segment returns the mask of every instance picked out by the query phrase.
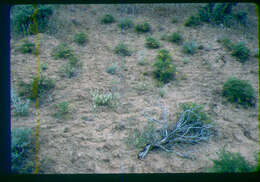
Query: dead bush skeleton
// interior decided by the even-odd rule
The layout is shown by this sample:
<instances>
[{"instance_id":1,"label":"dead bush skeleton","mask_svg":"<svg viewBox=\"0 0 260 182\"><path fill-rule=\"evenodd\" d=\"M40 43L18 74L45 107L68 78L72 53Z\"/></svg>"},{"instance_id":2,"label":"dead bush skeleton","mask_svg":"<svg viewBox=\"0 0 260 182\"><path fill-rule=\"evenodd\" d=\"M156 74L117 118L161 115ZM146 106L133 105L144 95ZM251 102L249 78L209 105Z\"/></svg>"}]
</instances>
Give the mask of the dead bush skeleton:
<instances>
[{"instance_id":1,"label":"dead bush skeleton","mask_svg":"<svg viewBox=\"0 0 260 182\"><path fill-rule=\"evenodd\" d=\"M186 152L178 152L176 149L181 146L183 150L184 144L195 144L204 141L208 141L209 138L212 132L213 126L212 124L207 124L203 122L198 114L194 112L196 108L188 109L184 110L180 115L176 124L171 127L167 124L167 120L168 112L165 105L164 106L160 104L162 111L162 119L161 121L154 118L146 112L144 112L144 115L149 121L154 122L160 125L160 129L152 133L151 140L138 155L138 159L143 159L148 153L151 149L155 148L159 148L167 152L173 152L182 157L188 158L192 158L191 155Z\"/></svg>"}]
</instances>

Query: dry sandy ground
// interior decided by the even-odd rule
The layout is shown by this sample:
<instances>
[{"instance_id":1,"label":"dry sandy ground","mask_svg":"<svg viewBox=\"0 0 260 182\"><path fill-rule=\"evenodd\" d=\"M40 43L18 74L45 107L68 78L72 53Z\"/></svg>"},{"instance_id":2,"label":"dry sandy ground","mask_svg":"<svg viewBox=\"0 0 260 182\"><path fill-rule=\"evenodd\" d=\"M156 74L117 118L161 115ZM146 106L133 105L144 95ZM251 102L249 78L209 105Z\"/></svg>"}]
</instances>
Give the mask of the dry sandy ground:
<instances>
[{"instance_id":1,"label":"dry sandy ground","mask_svg":"<svg viewBox=\"0 0 260 182\"><path fill-rule=\"evenodd\" d=\"M213 165L211 159L216 159L218 151L224 146L227 151L239 152L252 164L256 164L255 154L258 150L259 139L258 134L257 107L248 109L240 108L227 102L219 95L223 84L231 75L244 80L249 80L253 87L258 91L258 69L257 58L252 56L244 65L238 62L217 42L218 38L228 37L234 42L241 40L245 41L251 50L257 49L257 40L256 13L254 5L244 5L250 12L249 16L251 23L249 28L228 29L205 24L198 28L188 28L183 25L186 18L195 12L201 4L180 4L168 6L135 5L135 11L131 14L131 9L122 12L122 5L91 5L63 6L57 9L57 18L64 18L63 27L56 37L45 34L39 34L40 42L40 63L46 62L49 68L43 73L56 80L56 87L50 95L53 100L46 99L40 103L40 168L42 173L167 173L202 172ZM137 159L138 150L125 145L124 139L135 128L141 129L148 122L142 115L144 109L154 110L155 114L160 115L159 102L165 102L170 112L170 119L173 121L177 120L175 114L178 110L179 104L187 101L191 101L205 105L205 109L214 122L217 133L208 142L192 146L194 156L193 160L182 158L173 154L167 154L160 150L151 151L143 161ZM192 40L205 47L192 56L186 55L181 52L182 47L162 40L162 48L169 50L179 73L176 80L164 86L167 94L161 99L158 94L158 90L151 76L143 76L144 71L149 71L158 51L145 48L145 36L152 35L158 39L165 33L169 33L179 30L183 35L185 40ZM29 81L36 73L36 55L22 54L16 50L21 40L11 40L11 76L12 86L16 88L17 80ZM59 68L64 64L65 60L56 60L51 57L51 52L54 47L64 41L68 42L83 63L82 69L78 76L68 79L59 76ZM99 17L106 13L111 13L117 20L122 16L128 17L137 22L147 20L152 27L152 32L145 35L137 35L132 29L122 33L116 23L109 25L99 24ZM107 91L113 88L121 94L120 100L121 106L115 110L107 109L100 111L93 111L92 99L89 91L94 88ZM36 111L33 104L31 104L29 117L12 117L12 127L26 126L35 128L36 124ZM72 109L70 119L63 120L52 117L53 110L52 104L67 101ZM128 45L133 54L123 60L120 56L114 54L113 48L122 41ZM89 37L89 43L85 46L77 46L71 39L76 31L85 31ZM106 72L106 68L114 62L124 63L126 69L121 70L123 74L111 75ZM137 65L138 51L143 51L149 64L144 66ZM143 82L148 83L149 87L145 92L139 93L136 88L137 84ZM175 25L171 23L172 16L179 20ZM187 64L182 63L185 57L191 61ZM28 38L36 40L34 35ZM77 22L72 24L72 19Z\"/></svg>"}]
</instances>

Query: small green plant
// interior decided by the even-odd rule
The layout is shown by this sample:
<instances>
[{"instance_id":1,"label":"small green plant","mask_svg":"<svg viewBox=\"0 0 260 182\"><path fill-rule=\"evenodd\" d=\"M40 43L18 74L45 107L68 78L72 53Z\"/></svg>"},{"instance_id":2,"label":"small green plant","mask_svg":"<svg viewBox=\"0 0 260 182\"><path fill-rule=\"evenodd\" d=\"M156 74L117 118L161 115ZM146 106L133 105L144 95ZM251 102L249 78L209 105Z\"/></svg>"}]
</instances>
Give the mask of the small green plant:
<instances>
[{"instance_id":1,"label":"small green plant","mask_svg":"<svg viewBox=\"0 0 260 182\"><path fill-rule=\"evenodd\" d=\"M146 82L139 82L135 87L135 88L137 91L137 92L139 95L144 93L150 88L148 83Z\"/></svg>"},{"instance_id":2,"label":"small green plant","mask_svg":"<svg viewBox=\"0 0 260 182\"><path fill-rule=\"evenodd\" d=\"M198 47L196 43L193 41L189 42L185 42L183 46L183 52L187 54L193 54L197 51Z\"/></svg>"},{"instance_id":3,"label":"small green plant","mask_svg":"<svg viewBox=\"0 0 260 182\"><path fill-rule=\"evenodd\" d=\"M224 47L228 49L230 52L232 49L233 45L231 41L229 40L231 39L225 38L221 40L218 40L218 42L222 43Z\"/></svg>"},{"instance_id":4,"label":"small green plant","mask_svg":"<svg viewBox=\"0 0 260 182\"><path fill-rule=\"evenodd\" d=\"M71 64L67 63L63 65L60 69L60 75L63 77L71 78L77 75L77 69L78 71L77 67L76 67Z\"/></svg>"},{"instance_id":5,"label":"small green plant","mask_svg":"<svg viewBox=\"0 0 260 182\"><path fill-rule=\"evenodd\" d=\"M118 25L122 30L126 30L132 28L134 24L132 21L133 20L127 19L122 19Z\"/></svg>"},{"instance_id":6,"label":"small green plant","mask_svg":"<svg viewBox=\"0 0 260 182\"><path fill-rule=\"evenodd\" d=\"M68 115L70 111L69 104L69 103L65 101L58 104L55 104L53 105L55 109L55 114L54 112L53 116L59 118L64 118Z\"/></svg>"},{"instance_id":7,"label":"small green plant","mask_svg":"<svg viewBox=\"0 0 260 182\"><path fill-rule=\"evenodd\" d=\"M239 42L238 44L234 45L233 44L232 51L231 55L237 58L239 62L243 62L242 63L246 61L248 58L250 54L250 50L246 47L244 42Z\"/></svg>"},{"instance_id":8,"label":"small green plant","mask_svg":"<svg viewBox=\"0 0 260 182\"><path fill-rule=\"evenodd\" d=\"M69 59L73 57L75 57L73 51L66 43L61 43L63 44L59 44L57 47L56 46L52 52L52 56L53 55L55 59Z\"/></svg>"},{"instance_id":9,"label":"small green plant","mask_svg":"<svg viewBox=\"0 0 260 182\"><path fill-rule=\"evenodd\" d=\"M22 45L20 47L20 51L23 53L34 53L36 49L35 44L30 42L27 40L28 41L24 41Z\"/></svg>"},{"instance_id":10,"label":"small green plant","mask_svg":"<svg viewBox=\"0 0 260 182\"><path fill-rule=\"evenodd\" d=\"M47 70L48 69L48 65L45 61L44 63L41 63L40 68L41 71Z\"/></svg>"},{"instance_id":11,"label":"small green plant","mask_svg":"<svg viewBox=\"0 0 260 182\"><path fill-rule=\"evenodd\" d=\"M93 98L93 102L94 108L96 108L100 106L107 106L114 107L116 104L117 99L117 95L114 94L109 92L104 94L102 94L97 91L93 91L92 93L91 91L91 94Z\"/></svg>"},{"instance_id":12,"label":"small green plant","mask_svg":"<svg viewBox=\"0 0 260 182\"><path fill-rule=\"evenodd\" d=\"M26 99L26 101L24 101L19 97L18 97L12 88L11 89L11 102L14 110L14 114L20 116L26 116L28 113L28 108L30 101L29 99Z\"/></svg>"},{"instance_id":13,"label":"small green plant","mask_svg":"<svg viewBox=\"0 0 260 182\"><path fill-rule=\"evenodd\" d=\"M163 88L159 88L158 93L160 97L164 97L166 93L165 89Z\"/></svg>"},{"instance_id":14,"label":"small green plant","mask_svg":"<svg viewBox=\"0 0 260 182\"><path fill-rule=\"evenodd\" d=\"M117 63L115 63L113 64L107 68L106 72L113 75L116 74L118 67Z\"/></svg>"},{"instance_id":15,"label":"small green plant","mask_svg":"<svg viewBox=\"0 0 260 182\"><path fill-rule=\"evenodd\" d=\"M183 60L183 64L188 64L190 61L190 59L188 58L184 58Z\"/></svg>"},{"instance_id":16,"label":"small green plant","mask_svg":"<svg viewBox=\"0 0 260 182\"><path fill-rule=\"evenodd\" d=\"M146 59L139 59L137 64L141 66L147 65L148 63Z\"/></svg>"},{"instance_id":17,"label":"small green plant","mask_svg":"<svg viewBox=\"0 0 260 182\"><path fill-rule=\"evenodd\" d=\"M31 151L33 147L32 136L33 136L32 129L28 128L20 127L22 128L13 128L11 132L11 167L12 173L32 173L34 168L34 164L32 159L30 158L32 154L31 155Z\"/></svg>"},{"instance_id":18,"label":"small green plant","mask_svg":"<svg viewBox=\"0 0 260 182\"><path fill-rule=\"evenodd\" d=\"M179 44L182 43L183 39L182 35L178 32L175 32L171 34L168 38L169 41L175 43Z\"/></svg>"},{"instance_id":19,"label":"small green plant","mask_svg":"<svg viewBox=\"0 0 260 182\"><path fill-rule=\"evenodd\" d=\"M82 32L75 34L74 39L75 42L80 45L84 45L88 40L88 38L87 34L86 34Z\"/></svg>"},{"instance_id":20,"label":"small green plant","mask_svg":"<svg viewBox=\"0 0 260 182\"><path fill-rule=\"evenodd\" d=\"M195 27L199 25L200 25L200 18L196 16L193 16L193 15L189 17L186 21L184 25L188 27Z\"/></svg>"},{"instance_id":21,"label":"small green plant","mask_svg":"<svg viewBox=\"0 0 260 182\"><path fill-rule=\"evenodd\" d=\"M141 33L145 33L150 31L151 29L151 28L149 24L150 23L145 22L144 23L136 24L135 27L136 32Z\"/></svg>"},{"instance_id":22,"label":"small green plant","mask_svg":"<svg viewBox=\"0 0 260 182\"><path fill-rule=\"evenodd\" d=\"M236 78L229 78L224 84L222 90L222 95L228 99L228 101L242 105L247 107L248 106L254 106L256 102L255 91L252 86L247 82L249 81L241 80L240 80Z\"/></svg>"},{"instance_id":23,"label":"small green plant","mask_svg":"<svg viewBox=\"0 0 260 182\"><path fill-rule=\"evenodd\" d=\"M131 56L131 52L128 48L127 45L126 45L122 43L118 45L115 47L115 53L120 55L123 56Z\"/></svg>"},{"instance_id":24,"label":"small green plant","mask_svg":"<svg viewBox=\"0 0 260 182\"><path fill-rule=\"evenodd\" d=\"M245 26L247 21L247 15L248 13L244 11L241 11L239 12L234 15L235 18L238 22L239 23Z\"/></svg>"},{"instance_id":25,"label":"small green plant","mask_svg":"<svg viewBox=\"0 0 260 182\"><path fill-rule=\"evenodd\" d=\"M170 80L174 78L176 71L176 66L172 63L172 59L170 55L168 50L162 49L163 50L159 50L158 55L154 64L153 63L154 71L153 69L153 74L155 78L156 79L160 82L164 83L168 83Z\"/></svg>"},{"instance_id":26,"label":"small green plant","mask_svg":"<svg viewBox=\"0 0 260 182\"><path fill-rule=\"evenodd\" d=\"M151 37L147 37L146 40L146 47L149 48L155 49L160 47L160 45L159 41L155 39L150 36Z\"/></svg>"},{"instance_id":27,"label":"small green plant","mask_svg":"<svg viewBox=\"0 0 260 182\"><path fill-rule=\"evenodd\" d=\"M110 24L115 22L115 18L111 15L109 14L104 15L101 19L101 23L106 24Z\"/></svg>"},{"instance_id":28,"label":"small green plant","mask_svg":"<svg viewBox=\"0 0 260 182\"><path fill-rule=\"evenodd\" d=\"M177 18L173 17L171 20L171 24L172 23L174 24L178 22Z\"/></svg>"},{"instance_id":29,"label":"small green plant","mask_svg":"<svg viewBox=\"0 0 260 182\"><path fill-rule=\"evenodd\" d=\"M235 153L227 151L226 152L223 148L218 154L218 158L219 159L213 160L213 167L208 170L209 172L222 173L228 173L245 172L253 172L255 168L248 163L240 153Z\"/></svg>"}]
</instances>

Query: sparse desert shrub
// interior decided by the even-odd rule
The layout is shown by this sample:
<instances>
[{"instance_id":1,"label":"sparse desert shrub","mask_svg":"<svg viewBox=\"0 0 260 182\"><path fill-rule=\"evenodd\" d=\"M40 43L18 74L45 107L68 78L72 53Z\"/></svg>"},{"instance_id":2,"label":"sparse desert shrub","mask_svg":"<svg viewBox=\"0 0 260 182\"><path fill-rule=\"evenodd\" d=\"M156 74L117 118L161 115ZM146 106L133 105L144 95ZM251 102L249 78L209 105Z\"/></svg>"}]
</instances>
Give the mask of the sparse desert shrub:
<instances>
[{"instance_id":1,"label":"sparse desert shrub","mask_svg":"<svg viewBox=\"0 0 260 182\"><path fill-rule=\"evenodd\" d=\"M183 39L182 35L180 33L176 32L175 32L171 34L168 39L170 40L168 41L179 44L182 43Z\"/></svg>"},{"instance_id":2,"label":"sparse desert shrub","mask_svg":"<svg viewBox=\"0 0 260 182\"><path fill-rule=\"evenodd\" d=\"M120 28L124 30L132 28L134 24L132 20L128 19L122 19L118 25Z\"/></svg>"},{"instance_id":3,"label":"sparse desert shrub","mask_svg":"<svg viewBox=\"0 0 260 182\"><path fill-rule=\"evenodd\" d=\"M154 71L153 69L153 74L155 78L156 79L160 82L164 83L168 83L170 80L174 78L176 71L176 66L172 63L172 59L168 51L164 49L160 50L159 49L158 55L154 64L153 65Z\"/></svg>"},{"instance_id":4,"label":"sparse desert shrub","mask_svg":"<svg viewBox=\"0 0 260 182\"><path fill-rule=\"evenodd\" d=\"M22 45L20 46L19 50L23 53L34 53L36 48L34 43L28 41L24 41Z\"/></svg>"},{"instance_id":5,"label":"sparse desert shrub","mask_svg":"<svg viewBox=\"0 0 260 182\"><path fill-rule=\"evenodd\" d=\"M199 17L195 16L193 16L193 15L189 17L186 21L184 25L188 27L194 27L200 25L200 21Z\"/></svg>"},{"instance_id":6,"label":"sparse desert shrub","mask_svg":"<svg viewBox=\"0 0 260 182\"><path fill-rule=\"evenodd\" d=\"M155 49L160 47L160 45L159 41L155 39L150 36L151 37L147 37L146 40L146 46L147 48L151 48Z\"/></svg>"},{"instance_id":7,"label":"sparse desert shrub","mask_svg":"<svg viewBox=\"0 0 260 182\"><path fill-rule=\"evenodd\" d=\"M210 172L221 173L225 173L242 172L252 172L254 171L254 167L249 164L240 153L235 153L227 151L226 152L223 148L218 154L218 159L212 161L214 162L213 167L208 170Z\"/></svg>"},{"instance_id":8,"label":"sparse desert shrub","mask_svg":"<svg viewBox=\"0 0 260 182\"><path fill-rule=\"evenodd\" d=\"M34 11L34 7L31 5L16 5L11 8L11 31L16 34L19 35L24 34L25 31L29 34L36 33L33 29L33 20L32 16ZM38 12L36 16L38 27L38 31L43 33L46 29L46 25L48 24L49 18L52 14L53 10L52 6L48 5L38 5Z\"/></svg>"},{"instance_id":9,"label":"sparse desert shrub","mask_svg":"<svg viewBox=\"0 0 260 182\"><path fill-rule=\"evenodd\" d=\"M106 72L113 75L116 74L118 67L117 63L115 63L113 64L107 68Z\"/></svg>"},{"instance_id":10,"label":"sparse desert shrub","mask_svg":"<svg viewBox=\"0 0 260 182\"><path fill-rule=\"evenodd\" d=\"M106 24L110 24L115 22L115 18L111 15L109 14L104 15L101 19L101 23Z\"/></svg>"},{"instance_id":11,"label":"sparse desert shrub","mask_svg":"<svg viewBox=\"0 0 260 182\"><path fill-rule=\"evenodd\" d=\"M117 99L117 95L114 94L109 92L107 93L103 93L105 94L100 93L97 91L93 91L91 94L93 98L93 102L94 108L96 108L100 106L107 106L114 107L116 104Z\"/></svg>"},{"instance_id":12,"label":"sparse desert shrub","mask_svg":"<svg viewBox=\"0 0 260 182\"><path fill-rule=\"evenodd\" d=\"M183 46L183 52L189 54L193 54L197 51L198 47L196 43L193 41L189 42L185 42Z\"/></svg>"},{"instance_id":13,"label":"sparse desert shrub","mask_svg":"<svg viewBox=\"0 0 260 182\"><path fill-rule=\"evenodd\" d=\"M11 102L14 110L14 114L20 116L24 116L28 114L28 108L30 101L29 99L26 99L26 101L24 101L19 97L18 97L12 88L11 89Z\"/></svg>"},{"instance_id":14,"label":"sparse desert shrub","mask_svg":"<svg viewBox=\"0 0 260 182\"><path fill-rule=\"evenodd\" d=\"M178 22L177 18L173 17L171 20L171 24L172 23L174 24Z\"/></svg>"},{"instance_id":15,"label":"sparse desert shrub","mask_svg":"<svg viewBox=\"0 0 260 182\"><path fill-rule=\"evenodd\" d=\"M34 100L39 96L40 97L46 94L55 87L55 83L53 79L47 77L42 75L39 76L38 85L37 82L37 77L34 77L32 81L30 83L26 83L22 81L18 84L19 89L18 94L19 92L19 96L26 97L27 97Z\"/></svg>"},{"instance_id":16,"label":"sparse desert shrub","mask_svg":"<svg viewBox=\"0 0 260 182\"><path fill-rule=\"evenodd\" d=\"M127 45L126 45L122 43L118 45L115 47L115 53L120 55L123 56L131 56L131 52L128 48Z\"/></svg>"},{"instance_id":17,"label":"sparse desert shrub","mask_svg":"<svg viewBox=\"0 0 260 182\"><path fill-rule=\"evenodd\" d=\"M87 34L86 34L82 32L75 34L74 39L75 42L80 45L84 45L88 40L88 38Z\"/></svg>"},{"instance_id":18,"label":"sparse desert shrub","mask_svg":"<svg viewBox=\"0 0 260 182\"><path fill-rule=\"evenodd\" d=\"M231 55L237 58L239 62L243 62L242 63L246 61L248 58L250 54L250 50L246 47L244 42L241 42L237 44L232 46L232 51Z\"/></svg>"},{"instance_id":19,"label":"sparse desert shrub","mask_svg":"<svg viewBox=\"0 0 260 182\"><path fill-rule=\"evenodd\" d=\"M45 61L44 63L41 63L40 68L41 71L47 70L48 69L48 65Z\"/></svg>"},{"instance_id":20,"label":"sparse desert shrub","mask_svg":"<svg viewBox=\"0 0 260 182\"><path fill-rule=\"evenodd\" d=\"M136 32L140 33L144 33L149 32L151 28L148 22L143 22L145 23L136 24L135 27Z\"/></svg>"},{"instance_id":21,"label":"sparse desert shrub","mask_svg":"<svg viewBox=\"0 0 260 182\"><path fill-rule=\"evenodd\" d=\"M229 78L224 84L222 90L222 95L228 99L228 101L242 105L247 107L248 106L254 106L256 101L255 95L255 91L253 87L247 82L249 81L241 80L240 80L236 78Z\"/></svg>"},{"instance_id":22,"label":"sparse desert shrub","mask_svg":"<svg viewBox=\"0 0 260 182\"><path fill-rule=\"evenodd\" d=\"M239 12L234 15L235 18L238 22L239 23L245 26L247 21L247 15L248 13L244 11L241 11Z\"/></svg>"},{"instance_id":23,"label":"sparse desert shrub","mask_svg":"<svg viewBox=\"0 0 260 182\"><path fill-rule=\"evenodd\" d=\"M229 40L231 39L225 38L221 40L217 40L220 42L224 45L224 47L228 49L228 50L232 50L233 45L231 41Z\"/></svg>"},{"instance_id":24,"label":"sparse desert shrub","mask_svg":"<svg viewBox=\"0 0 260 182\"><path fill-rule=\"evenodd\" d=\"M73 57L75 57L73 51L66 43L61 43L63 44L60 44L56 47L54 48L52 52L52 57L53 55L55 59L69 59Z\"/></svg>"},{"instance_id":25,"label":"sparse desert shrub","mask_svg":"<svg viewBox=\"0 0 260 182\"><path fill-rule=\"evenodd\" d=\"M76 67L71 64L67 63L63 65L60 69L60 75L68 78L71 78L77 75L77 69L78 71L77 67Z\"/></svg>"},{"instance_id":26,"label":"sparse desert shrub","mask_svg":"<svg viewBox=\"0 0 260 182\"><path fill-rule=\"evenodd\" d=\"M69 104L69 103L65 101L63 102L62 102L58 104L54 104L53 106L55 110L55 114L54 112L53 116L59 118L64 118L68 115L70 111Z\"/></svg>"},{"instance_id":27,"label":"sparse desert shrub","mask_svg":"<svg viewBox=\"0 0 260 182\"><path fill-rule=\"evenodd\" d=\"M30 159L31 155L32 145L32 138L33 132L32 134L32 129L28 128L13 128L11 132L11 167L12 173L32 173L33 171L34 165L33 160Z\"/></svg>"},{"instance_id":28,"label":"sparse desert shrub","mask_svg":"<svg viewBox=\"0 0 260 182\"><path fill-rule=\"evenodd\" d=\"M137 64L141 66L147 65L148 63L146 59L139 59Z\"/></svg>"},{"instance_id":29,"label":"sparse desert shrub","mask_svg":"<svg viewBox=\"0 0 260 182\"><path fill-rule=\"evenodd\" d=\"M135 87L135 88L137 91L137 92L139 95L144 93L150 88L148 83L146 82L141 82L137 83L137 85Z\"/></svg>"},{"instance_id":30,"label":"sparse desert shrub","mask_svg":"<svg viewBox=\"0 0 260 182\"><path fill-rule=\"evenodd\" d=\"M184 58L183 60L183 64L188 64L190 62L189 58Z\"/></svg>"},{"instance_id":31,"label":"sparse desert shrub","mask_svg":"<svg viewBox=\"0 0 260 182\"><path fill-rule=\"evenodd\" d=\"M160 97L164 97L166 93L165 89L163 88L159 88L158 93Z\"/></svg>"}]
</instances>

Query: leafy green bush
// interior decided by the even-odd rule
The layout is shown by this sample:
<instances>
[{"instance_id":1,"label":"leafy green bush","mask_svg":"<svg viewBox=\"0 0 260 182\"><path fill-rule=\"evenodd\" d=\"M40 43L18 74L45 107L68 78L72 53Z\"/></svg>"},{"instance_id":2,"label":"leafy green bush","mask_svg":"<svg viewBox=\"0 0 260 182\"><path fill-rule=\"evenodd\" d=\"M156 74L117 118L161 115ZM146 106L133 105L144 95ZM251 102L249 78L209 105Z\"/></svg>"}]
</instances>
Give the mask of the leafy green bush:
<instances>
[{"instance_id":1,"label":"leafy green bush","mask_svg":"<svg viewBox=\"0 0 260 182\"><path fill-rule=\"evenodd\" d=\"M169 41L175 43L179 44L182 43L183 39L183 38L181 34L177 32L172 33L169 37Z\"/></svg>"},{"instance_id":2,"label":"leafy green bush","mask_svg":"<svg viewBox=\"0 0 260 182\"><path fill-rule=\"evenodd\" d=\"M200 21L199 17L195 16L190 16L186 21L184 25L188 27L194 27L200 25Z\"/></svg>"},{"instance_id":3,"label":"leafy green bush","mask_svg":"<svg viewBox=\"0 0 260 182\"><path fill-rule=\"evenodd\" d=\"M11 132L11 169L13 173L32 173L34 167L33 160L30 159L31 155L30 156L33 145L32 140L32 129L28 128L13 128Z\"/></svg>"},{"instance_id":4,"label":"leafy green bush","mask_svg":"<svg viewBox=\"0 0 260 182\"><path fill-rule=\"evenodd\" d=\"M122 19L118 25L120 28L125 30L128 29L132 28L134 24L132 20L128 19Z\"/></svg>"},{"instance_id":5,"label":"leafy green bush","mask_svg":"<svg viewBox=\"0 0 260 182\"><path fill-rule=\"evenodd\" d=\"M34 53L36 49L35 44L28 41L24 41L22 45L20 47L20 51L23 53Z\"/></svg>"},{"instance_id":6,"label":"leafy green bush","mask_svg":"<svg viewBox=\"0 0 260 182\"><path fill-rule=\"evenodd\" d=\"M163 88L159 88L158 93L160 97L164 97L166 93L165 89Z\"/></svg>"},{"instance_id":7,"label":"leafy green bush","mask_svg":"<svg viewBox=\"0 0 260 182\"><path fill-rule=\"evenodd\" d=\"M58 104L55 104L53 105L55 109L55 113L53 115L54 117L61 118L65 118L66 115L69 114L70 109L69 107L69 103L65 101Z\"/></svg>"},{"instance_id":8,"label":"leafy green bush","mask_svg":"<svg viewBox=\"0 0 260 182\"><path fill-rule=\"evenodd\" d=\"M161 82L166 83L167 83L172 79L174 78L176 71L176 66L172 63L172 59L170 55L168 50L162 49L163 50L159 50L158 55L154 64L153 65L154 71L153 69L153 74L155 78L156 79Z\"/></svg>"},{"instance_id":9,"label":"leafy green bush","mask_svg":"<svg viewBox=\"0 0 260 182\"><path fill-rule=\"evenodd\" d=\"M141 33L145 33L150 31L151 29L151 28L149 24L150 23L145 22L144 23L136 24L135 27L136 32Z\"/></svg>"},{"instance_id":10,"label":"leafy green bush","mask_svg":"<svg viewBox=\"0 0 260 182\"><path fill-rule=\"evenodd\" d=\"M159 41L155 39L150 36L146 38L146 46L147 48L151 48L155 49L160 47L160 45Z\"/></svg>"},{"instance_id":11,"label":"leafy green bush","mask_svg":"<svg viewBox=\"0 0 260 182\"><path fill-rule=\"evenodd\" d=\"M114 64L108 67L106 71L108 73L113 75L116 74L118 67L117 63L114 63Z\"/></svg>"},{"instance_id":12,"label":"leafy green bush","mask_svg":"<svg viewBox=\"0 0 260 182\"><path fill-rule=\"evenodd\" d=\"M35 76L33 79L30 83L26 83L22 81L18 83L19 91L19 96L26 97L27 97L34 100L39 96L40 97L46 94L55 87L55 83L54 80L51 79L46 77L46 76L41 75L39 76L38 85L37 83L37 79Z\"/></svg>"},{"instance_id":13,"label":"leafy green bush","mask_svg":"<svg viewBox=\"0 0 260 182\"><path fill-rule=\"evenodd\" d=\"M213 167L209 169L209 172L221 173L225 173L242 172L252 172L254 171L254 167L249 164L240 153L236 153L225 151L224 149L220 151L218 155L219 159L215 160L213 160Z\"/></svg>"},{"instance_id":14,"label":"leafy green bush","mask_svg":"<svg viewBox=\"0 0 260 182\"><path fill-rule=\"evenodd\" d=\"M102 94L97 91L93 91L92 93L91 91L91 94L93 98L93 102L94 108L97 108L99 106L107 106L114 107L116 105L117 97L115 94L109 92L104 94Z\"/></svg>"},{"instance_id":15,"label":"leafy green bush","mask_svg":"<svg viewBox=\"0 0 260 182\"><path fill-rule=\"evenodd\" d=\"M239 59L237 60L241 62L242 62L242 63L246 61L248 58L250 54L250 50L246 47L244 42L241 42L237 44L232 46L232 51L231 55Z\"/></svg>"},{"instance_id":16,"label":"leafy green bush","mask_svg":"<svg viewBox=\"0 0 260 182\"><path fill-rule=\"evenodd\" d=\"M26 99L28 100L24 101L19 97L16 94L12 88L11 90L11 102L14 110L14 114L20 116L24 116L28 114L28 108L30 101L31 100Z\"/></svg>"},{"instance_id":17,"label":"leafy green bush","mask_svg":"<svg viewBox=\"0 0 260 182\"><path fill-rule=\"evenodd\" d=\"M211 120L207 114L203 111L203 106L192 102L188 102L180 104L181 110L178 114L177 112L177 118L178 118L186 111L191 110L193 114L190 114L190 112L188 112L185 114L184 115L184 120L186 120L188 124L189 123L193 122L199 118L199 121L206 124L211 122Z\"/></svg>"},{"instance_id":18,"label":"leafy green bush","mask_svg":"<svg viewBox=\"0 0 260 182\"><path fill-rule=\"evenodd\" d=\"M233 45L231 41L229 40L231 39L225 38L221 40L217 40L220 42L224 45L224 47L228 49L228 50L232 50Z\"/></svg>"},{"instance_id":19,"label":"leafy green bush","mask_svg":"<svg viewBox=\"0 0 260 182\"><path fill-rule=\"evenodd\" d=\"M247 19L247 15L248 13L244 11L241 11L237 13L234 15L235 18L238 22L239 23L243 25L246 25Z\"/></svg>"},{"instance_id":20,"label":"leafy green bush","mask_svg":"<svg viewBox=\"0 0 260 182\"><path fill-rule=\"evenodd\" d=\"M48 69L48 65L45 61L44 63L41 63L40 68L41 71L47 70Z\"/></svg>"},{"instance_id":21,"label":"leafy green bush","mask_svg":"<svg viewBox=\"0 0 260 182\"><path fill-rule=\"evenodd\" d=\"M240 80L236 78L229 78L224 84L222 90L222 95L227 98L230 102L237 103L244 106L254 106L256 101L255 92L255 91L252 86L247 82L249 81L241 80Z\"/></svg>"},{"instance_id":22,"label":"leafy green bush","mask_svg":"<svg viewBox=\"0 0 260 182\"><path fill-rule=\"evenodd\" d=\"M34 11L34 9L33 5L16 5L11 8L11 31L14 32L19 35L24 33L25 32L29 33L27 34L31 34L34 32L33 27L33 20L32 16ZM36 16L38 27L38 31L40 32L44 32L46 29L46 25L48 24L49 18L52 14L53 13L53 9L52 6L48 5L38 5L38 12Z\"/></svg>"},{"instance_id":23,"label":"leafy green bush","mask_svg":"<svg viewBox=\"0 0 260 182\"><path fill-rule=\"evenodd\" d=\"M189 42L185 42L183 46L183 52L189 54L193 54L197 51L198 47L196 43L193 41Z\"/></svg>"},{"instance_id":24,"label":"leafy green bush","mask_svg":"<svg viewBox=\"0 0 260 182\"><path fill-rule=\"evenodd\" d=\"M130 49L129 51L127 46L128 45L126 45L122 43L120 44L115 47L115 53L120 55L123 56L131 56L131 54Z\"/></svg>"},{"instance_id":25,"label":"leafy green bush","mask_svg":"<svg viewBox=\"0 0 260 182\"><path fill-rule=\"evenodd\" d=\"M104 15L101 19L101 23L106 24L110 24L115 22L115 18L111 15L109 14Z\"/></svg>"},{"instance_id":26,"label":"leafy green bush","mask_svg":"<svg viewBox=\"0 0 260 182\"><path fill-rule=\"evenodd\" d=\"M75 57L72 49L65 43L62 43L60 44L56 47L54 48L52 52L52 56L56 59L69 59L73 57Z\"/></svg>"},{"instance_id":27,"label":"leafy green bush","mask_svg":"<svg viewBox=\"0 0 260 182\"><path fill-rule=\"evenodd\" d=\"M88 40L88 38L87 34L86 34L82 32L75 34L74 39L75 42L80 45L84 45Z\"/></svg>"}]
</instances>

